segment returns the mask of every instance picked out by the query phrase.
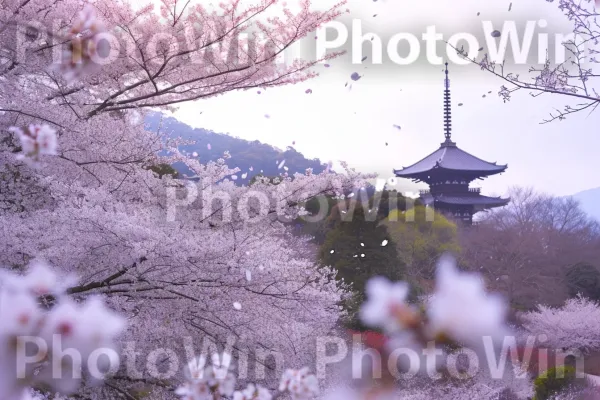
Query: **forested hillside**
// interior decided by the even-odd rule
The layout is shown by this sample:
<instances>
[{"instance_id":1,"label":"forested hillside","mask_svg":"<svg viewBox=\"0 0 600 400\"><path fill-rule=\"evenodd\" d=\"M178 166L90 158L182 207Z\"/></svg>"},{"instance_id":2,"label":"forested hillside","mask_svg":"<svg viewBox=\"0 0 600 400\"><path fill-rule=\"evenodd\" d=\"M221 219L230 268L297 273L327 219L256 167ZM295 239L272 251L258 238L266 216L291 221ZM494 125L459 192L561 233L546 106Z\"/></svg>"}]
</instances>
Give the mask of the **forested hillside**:
<instances>
[{"instance_id":1,"label":"forested hillside","mask_svg":"<svg viewBox=\"0 0 600 400\"><path fill-rule=\"evenodd\" d=\"M231 168L240 168L236 183L240 185L247 185L254 175L262 174L266 176L275 176L286 172L291 175L297 172L303 173L310 167L314 173L321 173L327 166L318 159L307 159L290 145L284 150L278 149L268 144L257 141L251 141L201 128L193 128L172 117L168 117L160 113L150 113L145 120L146 129L165 134L170 138L180 137L187 140L195 140L195 144L180 145L179 150L185 154L194 155L203 163L216 160L222 157L225 151L230 152L231 158L226 160L227 166ZM182 163L177 163L172 166L182 175L193 176L192 171Z\"/></svg>"}]
</instances>

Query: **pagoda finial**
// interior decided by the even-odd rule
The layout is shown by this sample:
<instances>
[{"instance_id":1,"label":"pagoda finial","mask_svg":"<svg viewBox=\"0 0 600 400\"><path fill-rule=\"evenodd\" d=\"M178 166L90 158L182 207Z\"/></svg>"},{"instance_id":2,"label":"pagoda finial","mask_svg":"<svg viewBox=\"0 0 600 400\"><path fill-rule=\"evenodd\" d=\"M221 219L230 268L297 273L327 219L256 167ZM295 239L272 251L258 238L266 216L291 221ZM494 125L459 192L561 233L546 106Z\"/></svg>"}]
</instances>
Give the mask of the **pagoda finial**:
<instances>
[{"instance_id":1,"label":"pagoda finial","mask_svg":"<svg viewBox=\"0 0 600 400\"><path fill-rule=\"evenodd\" d=\"M445 75L446 75L445 79L444 102L444 128L445 132L446 142L451 142L451 111L450 88L450 81L448 77L448 62L445 62Z\"/></svg>"}]
</instances>

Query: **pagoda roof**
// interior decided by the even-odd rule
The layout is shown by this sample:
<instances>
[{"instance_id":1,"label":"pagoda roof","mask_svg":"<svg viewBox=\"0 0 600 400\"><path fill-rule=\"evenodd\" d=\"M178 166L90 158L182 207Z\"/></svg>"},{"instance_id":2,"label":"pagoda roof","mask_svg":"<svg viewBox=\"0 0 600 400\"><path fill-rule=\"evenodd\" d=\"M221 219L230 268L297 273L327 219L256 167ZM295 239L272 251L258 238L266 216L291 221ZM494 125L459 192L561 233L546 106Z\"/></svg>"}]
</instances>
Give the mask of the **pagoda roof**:
<instances>
[{"instance_id":1,"label":"pagoda roof","mask_svg":"<svg viewBox=\"0 0 600 400\"><path fill-rule=\"evenodd\" d=\"M431 204L432 201L451 205L471 205L489 207L498 207L506 205L510 202L510 199L504 199L500 197L492 197L480 195L467 195L463 196L457 195L441 195L443 194L435 195L428 194L422 197L425 204Z\"/></svg>"},{"instance_id":2,"label":"pagoda roof","mask_svg":"<svg viewBox=\"0 0 600 400\"><path fill-rule=\"evenodd\" d=\"M399 170L394 170L395 175L399 177L413 178L436 169L440 169L452 171L460 171L476 173L479 175L485 176L500 173L506 170L507 165L499 165L482 160L457 147L455 143L447 139L437 150L411 166L405 167Z\"/></svg>"}]
</instances>

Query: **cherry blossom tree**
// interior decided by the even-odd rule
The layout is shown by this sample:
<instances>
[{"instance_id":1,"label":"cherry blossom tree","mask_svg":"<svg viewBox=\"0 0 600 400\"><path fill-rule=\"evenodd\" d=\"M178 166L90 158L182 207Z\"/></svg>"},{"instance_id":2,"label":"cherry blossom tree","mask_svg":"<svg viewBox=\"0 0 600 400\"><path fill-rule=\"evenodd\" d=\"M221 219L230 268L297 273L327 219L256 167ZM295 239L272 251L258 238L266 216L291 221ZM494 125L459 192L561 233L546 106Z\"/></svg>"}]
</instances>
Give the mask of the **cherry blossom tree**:
<instances>
[{"instance_id":1,"label":"cherry blossom tree","mask_svg":"<svg viewBox=\"0 0 600 400\"><path fill-rule=\"evenodd\" d=\"M154 399L172 395L178 378L167 379L165 369L181 370L177 358L188 359L189 346L198 352L207 341L267 370L264 385L278 378L279 360L296 369L311 362L314 338L330 331L341 314L338 303L346 293L337 285L330 268L318 269L305 250L308 239L293 237L285 224L303 213L302 203L321 193L334 196L364 185L364 178L349 169L343 174L282 174L275 183L259 180L250 187L236 187L232 181L239 169L227 167L223 159L202 163L178 152L179 140L167 140L161 127L156 133L144 130L143 114L153 106L172 111L175 105L237 90L293 84L316 76L307 60L284 65L275 61L295 41L339 15L341 3L323 12L313 11L306 0L293 12L274 0L248 2L230 1L214 11L203 5L174 0L161 2L158 11L149 6L136 11L126 2L103 0L84 5L77 1L7 0L0 9L0 47L2 58L0 73L0 225L0 263L19 274L36 258L44 259L61 274L75 274L80 282L64 289L76 303L97 295L128 320L126 333L120 337L123 366L99 388L83 387L81 394L101 398L132 395L139 385ZM194 173L197 181L183 181L153 173L152 166L184 162ZM108 63L101 62L116 48L120 49ZM248 39L240 38L245 31L251 31Z\"/></svg>"},{"instance_id":2,"label":"cherry blossom tree","mask_svg":"<svg viewBox=\"0 0 600 400\"><path fill-rule=\"evenodd\" d=\"M490 54L486 53L470 58L465 48L456 48L459 54L484 70L505 81L497 94L506 102L510 100L513 93L521 91L527 92L533 97L538 97L542 95L560 95L570 102L561 109L556 109L541 123L547 123L564 119L571 114L584 111L593 112L600 103L600 60L598 56L600 52L599 42L600 34L600 6L593 0L546 0L555 4L564 15L572 24L572 31L573 35L562 42L566 56L564 61L554 62L548 57L545 63L541 66L531 66L525 74L520 73L516 68L510 66L504 61L491 60Z\"/></svg>"}]
</instances>

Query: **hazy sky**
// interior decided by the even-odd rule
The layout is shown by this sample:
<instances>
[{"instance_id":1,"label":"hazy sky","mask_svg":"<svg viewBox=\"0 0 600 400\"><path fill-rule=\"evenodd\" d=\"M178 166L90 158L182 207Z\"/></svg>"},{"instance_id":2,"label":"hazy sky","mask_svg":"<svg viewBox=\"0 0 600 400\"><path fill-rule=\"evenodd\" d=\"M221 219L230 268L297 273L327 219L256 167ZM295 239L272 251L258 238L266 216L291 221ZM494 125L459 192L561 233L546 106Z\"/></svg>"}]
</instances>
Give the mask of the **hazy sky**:
<instances>
[{"instance_id":1,"label":"hazy sky","mask_svg":"<svg viewBox=\"0 0 600 400\"><path fill-rule=\"evenodd\" d=\"M392 175L392 169L410 165L435 150L443 140L443 66L429 64L425 58L411 66L399 66L384 58L383 65L371 65L370 44L365 44L365 55L370 56L363 65L351 65L351 54L331 61L331 67L317 66L320 77L300 85L268 89L259 95L255 90L231 93L214 98L184 105L176 115L182 122L251 140L259 140L283 149L295 141L295 148L309 158L317 157L325 161L345 160L359 171L376 172L386 179ZM509 165L507 172L480 182L486 194L504 194L509 185L525 185L558 195L565 195L600 186L600 175L597 170L600 141L600 111L593 114L579 113L564 121L543 125L539 124L554 107L562 109L569 99L549 95L533 98L525 92L515 93L509 103L504 104L497 93L502 81L472 65L450 65L453 111L453 139L463 149L485 160ZM492 20L495 29L501 29L504 21L514 20L523 27L526 20L546 19L549 27L538 31L552 33L570 33L570 24L557 9L558 4L540 0L515 0L509 13L510 0L483 2L477 0L410 2L395 0L352 0L347 4L351 12L340 20L350 27L351 19L361 19L364 33L372 32L380 36L384 46L393 33L408 32L421 36L431 24L446 38L457 32L469 32L483 40L481 20ZM363 77L354 83L349 77L355 71ZM318 0L319 7L324 7L330 0ZM352 83L352 89L345 88L346 82ZM531 54L538 54L535 46ZM312 94L304 93L310 87Z\"/></svg>"}]
</instances>

